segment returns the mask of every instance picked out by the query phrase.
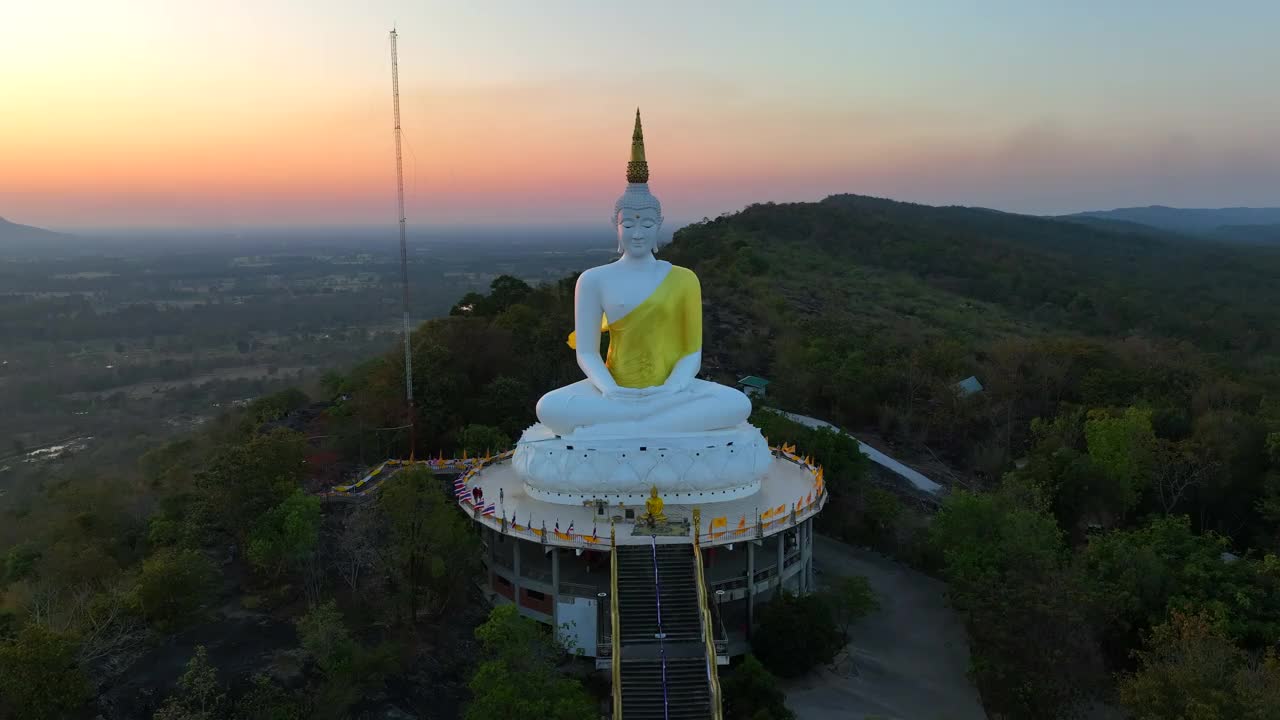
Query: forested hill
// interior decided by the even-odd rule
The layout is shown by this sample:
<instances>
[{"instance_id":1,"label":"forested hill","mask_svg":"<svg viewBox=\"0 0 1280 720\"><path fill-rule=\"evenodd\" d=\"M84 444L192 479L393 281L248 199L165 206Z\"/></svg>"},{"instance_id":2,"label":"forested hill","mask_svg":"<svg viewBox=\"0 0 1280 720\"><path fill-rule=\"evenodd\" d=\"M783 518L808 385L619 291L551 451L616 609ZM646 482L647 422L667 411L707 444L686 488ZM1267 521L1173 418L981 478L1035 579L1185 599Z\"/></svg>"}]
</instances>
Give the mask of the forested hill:
<instances>
[{"instance_id":1,"label":"forested hill","mask_svg":"<svg viewBox=\"0 0 1280 720\"><path fill-rule=\"evenodd\" d=\"M36 246L45 242L54 241L67 238L67 235L35 227L13 223L0 216L0 251Z\"/></svg>"},{"instance_id":2,"label":"forested hill","mask_svg":"<svg viewBox=\"0 0 1280 720\"><path fill-rule=\"evenodd\" d=\"M1189 339L1207 351L1274 352L1280 325L1280 250L1204 245L1148 227L1118 224L1111 227L959 207L933 207L844 194L815 203L753 205L738 214L689 226L680 232L671 253L693 264L713 290L723 281L739 283L748 277L769 277L784 294L800 290L807 281L816 284L819 298L841 305L843 297L856 292L857 267L909 275L936 290L997 305L1013 317L1049 327L1103 335L1151 334Z\"/></svg>"},{"instance_id":3,"label":"forested hill","mask_svg":"<svg viewBox=\"0 0 1280 720\"><path fill-rule=\"evenodd\" d=\"M1267 243L1280 243L1280 208L1257 208L1241 207L1212 209L1178 208L1159 206L1148 206L1084 212L1062 217L1063 219L1134 223L1175 232L1238 242Z\"/></svg>"}]
</instances>

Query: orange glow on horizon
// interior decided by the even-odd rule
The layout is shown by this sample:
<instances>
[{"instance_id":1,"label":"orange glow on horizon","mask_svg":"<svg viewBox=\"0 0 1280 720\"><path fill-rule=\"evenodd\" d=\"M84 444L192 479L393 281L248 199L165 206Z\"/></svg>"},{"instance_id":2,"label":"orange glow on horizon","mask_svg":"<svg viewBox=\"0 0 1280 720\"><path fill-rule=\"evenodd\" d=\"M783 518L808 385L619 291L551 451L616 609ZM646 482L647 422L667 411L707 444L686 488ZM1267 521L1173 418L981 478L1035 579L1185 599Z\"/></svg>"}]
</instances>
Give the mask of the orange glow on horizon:
<instances>
[{"instance_id":1,"label":"orange glow on horizon","mask_svg":"<svg viewBox=\"0 0 1280 720\"><path fill-rule=\"evenodd\" d=\"M245 223L384 222L395 202L387 32L392 18L399 19L408 214L449 223L520 220L593 222L622 190L634 107L642 106L653 186L673 220L717 215L752 202L813 200L841 191L1043 213L1136 204L1276 204L1272 188L1280 186L1280 97L1269 89L1280 52L1268 30L1280 21L1280 5L1262 6L1251 24L1209 7L1168 9L1158 15L1120 1L1101 25L1086 8L1016 8L991 17L940 6L926 12L872 4L820 3L751 8L732 3L651 3L652 34L641 49L610 31L633 21L630 10L608 4L437 4L381 0L363 8L269 0L248 4L59 1L6 6L0 39L0 217L57 228L109 224L199 224L231 217Z\"/></svg>"}]
</instances>

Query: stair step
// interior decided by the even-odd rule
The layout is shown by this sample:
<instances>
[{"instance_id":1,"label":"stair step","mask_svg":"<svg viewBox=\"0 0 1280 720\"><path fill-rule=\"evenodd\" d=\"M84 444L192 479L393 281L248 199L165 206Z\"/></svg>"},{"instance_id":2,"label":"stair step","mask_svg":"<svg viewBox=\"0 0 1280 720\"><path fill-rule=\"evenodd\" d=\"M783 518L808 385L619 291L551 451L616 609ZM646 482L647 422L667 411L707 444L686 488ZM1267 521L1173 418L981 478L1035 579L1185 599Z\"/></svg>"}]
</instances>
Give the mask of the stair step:
<instances>
[{"instance_id":1,"label":"stair step","mask_svg":"<svg viewBox=\"0 0 1280 720\"><path fill-rule=\"evenodd\" d=\"M620 643L653 648L660 613L667 643L697 643L701 641L702 619L694 578L695 566L692 547L688 545L663 545L655 547L629 546L617 549ZM623 660L621 670L621 691L624 717L628 720L704 720L710 716L710 703L706 677L706 659L700 655L693 657L667 657L665 668L666 706L663 700L664 667L661 660Z\"/></svg>"}]
</instances>

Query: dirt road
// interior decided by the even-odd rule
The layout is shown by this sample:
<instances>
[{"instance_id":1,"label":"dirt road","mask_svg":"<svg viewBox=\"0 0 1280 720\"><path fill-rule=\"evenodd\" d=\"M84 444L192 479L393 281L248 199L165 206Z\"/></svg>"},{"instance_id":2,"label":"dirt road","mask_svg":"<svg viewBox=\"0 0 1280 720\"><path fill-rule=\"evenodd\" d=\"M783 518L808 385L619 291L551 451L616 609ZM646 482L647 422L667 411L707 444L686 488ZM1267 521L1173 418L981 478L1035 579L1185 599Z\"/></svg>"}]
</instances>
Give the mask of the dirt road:
<instances>
[{"instance_id":1,"label":"dirt road","mask_svg":"<svg viewBox=\"0 0 1280 720\"><path fill-rule=\"evenodd\" d=\"M946 604L943 584L880 555L820 536L815 538L815 562L820 584L841 575L866 575L877 595L882 608L858 623L851 631L852 641L834 669L824 667L801 679L786 682L787 704L801 720L828 720L832 718L902 720L987 720L978 695L968 679L969 647L961 619Z\"/></svg>"}]
</instances>

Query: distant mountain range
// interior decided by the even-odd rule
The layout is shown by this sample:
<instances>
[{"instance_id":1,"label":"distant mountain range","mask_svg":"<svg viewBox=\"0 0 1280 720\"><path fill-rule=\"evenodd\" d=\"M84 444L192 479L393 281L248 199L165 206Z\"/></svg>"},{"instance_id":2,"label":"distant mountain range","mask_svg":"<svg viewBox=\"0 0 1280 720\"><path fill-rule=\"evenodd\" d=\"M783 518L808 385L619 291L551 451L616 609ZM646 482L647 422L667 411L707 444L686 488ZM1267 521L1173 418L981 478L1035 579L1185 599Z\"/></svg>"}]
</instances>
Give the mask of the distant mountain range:
<instances>
[{"instance_id":1,"label":"distant mountain range","mask_svg":"<svg viewBox=\"0 0 1280 720\"><path fill-rule=\"evenodd\" d=\"M0 216L0 249L12 248L20 246L32 246L47 242L64 240L72 236L35 227L9 222Z\"/></svg>"},{"instance_id":2,"label":"distant mountain range","mask_svg":"<svg viewBox=\"0 0 1280 720\"><path fill-rule=\"evenodd\" d=\"M1156 205L1082 212L1051 217L1053 219L1086 224L1113 231L1126 232L1141 231L1150 229L1235 242L1280 245L1280 207L1262 208L1237 207L1212 209L1180 208ZM47 247L44 243L69 240L75 236L11 222L0 217L0 248L32 247L37 246ZM989 212L978 208L969 208L974 211Z\"/></svg>"},{"instance_id":3,"label":"distant mountain range","mask_svg":"<svg viewBox=\"0 0 1280 720\"><path fill-rule=\"evenodd\" d=\"M1211 237L1228 241L1276 244L1280 244L1280 208L1251 208L1243 207L1212 209L1177 208L1162 206L1148 206L1099 211L1091 211L1061 216L1058 218L1073 221L1097 221L1107 223L1133 223L1185 234Z\"/></svg>"}]
</instances>

